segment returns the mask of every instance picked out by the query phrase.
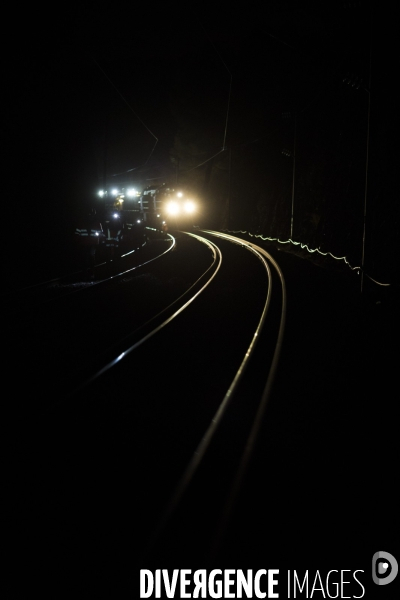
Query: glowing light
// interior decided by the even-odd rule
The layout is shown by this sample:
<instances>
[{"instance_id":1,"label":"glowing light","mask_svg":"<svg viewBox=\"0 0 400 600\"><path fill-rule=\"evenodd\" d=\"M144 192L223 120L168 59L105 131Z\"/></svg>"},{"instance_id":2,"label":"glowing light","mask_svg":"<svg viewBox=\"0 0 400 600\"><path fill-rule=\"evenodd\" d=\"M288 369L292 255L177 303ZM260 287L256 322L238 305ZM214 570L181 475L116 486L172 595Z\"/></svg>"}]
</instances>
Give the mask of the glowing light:
<instances>
[{"instance_id":1,"label":"glowing light","mask_svg":"<svg viewBox=\"0 0 400 600\"><path fill-rule=\"evenodd\" d=\"M105 192L102 190L101 189L98 193L99 196L102 197L103 197Z\"/></svg>"},{"instance_id":2,"label":"glowing light","mask_svg":"<svg viewBox=\"0 0 400 600\"><path fill-rule=\"evenodd\" d=\"M180 198L184 195L180 192L178 192L177 195L178 198Z\"/></svg>"},{"instance_id":3,"label":"glowing light","mask_svg":"<svg viewBox=\"0 0 400 600\"><path fill-rule=\"evenodd\" d=\"M193 213L195 210L195 206L194 202L190 201L185 202L184 207L185 212L188 213Z\"/></svg>"},{"instance_id":4,"label":"glowing light","mask_svg":"<svg viewBox=\"0 0 400 600\"><path fill-rule=\"evenodd\" d=\"M137 223L141 223L141 220L139 219L138 218Z\"/></svg>"},{"instance_id":5,"label":"glowing light","mask_svg":"<svg viewBox=\"0 0 400 600\"><path fill-rule=\"evenodd\" d=\"M114 218L118 218L119 214L118 216L118 213L114 213L113 216Z\"/></svg>"},{"instance_id":6,"label":"glowing light","mask_svg":"<svg viewBox=\"0 0 400 600\"><path fill-rule=\"evenodd\" d=\"M128 197L134 197L136 194L136 190L133 188L129 189L128 188L127 193Z\"/></svg>"},{"instance_id":7,"label":"glowing light","mask_svg":"<svg viewBox=\"0 0 400 600\"><path fill-rule=\"evenodd\" d=\"M118 195L118 191L117 189L113 189L112 192L113 195L116 196Z\"/></svg>"},{"instance_id":8,"label":"glowing light","mask_svg":"<svg viewBox=\"0 0 400 600\"><path fill-rule=\"evenodd\" d=\"M167 210L168 214L173 215L175 215L179 214L180 210L179 204L177 202L171 201L167 206Z\"/></svg>"}]
</instances>

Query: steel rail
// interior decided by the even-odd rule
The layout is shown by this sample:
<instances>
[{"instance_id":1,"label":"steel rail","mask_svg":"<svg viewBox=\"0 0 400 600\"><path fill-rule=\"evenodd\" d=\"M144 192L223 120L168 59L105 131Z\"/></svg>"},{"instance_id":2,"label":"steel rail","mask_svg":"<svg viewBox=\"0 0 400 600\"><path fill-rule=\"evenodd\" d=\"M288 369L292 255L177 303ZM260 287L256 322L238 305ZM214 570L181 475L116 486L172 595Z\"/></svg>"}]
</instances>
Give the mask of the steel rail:
<instances>
[{"instance_id":1,"label":"steel rail","mask_svg":"<svg viewBox=\"0 0 400 600\"><path fill-rule=\"evenodd\" d=\"M49 298L38 302L38 304L42 305L55 300L62 299L75 293L90 289L98 285L110 282L111 280L119 278L131 272L141 268L150 263L163 257L175 248L176 244L176 239L170 234L166 234L172 241L171 245L162 253L140 264L105 278L98 281L92 281L86 286L81 287L77 289L70 290L57 296L54 298ZM11 294L20 294L31 289L42 286L44 290L50 284L56 281L61 281L73 275L71 274L52 280L32 285L26 288L21 288L17 290L10 292L7 299L10 303L12 301ZM107 263L101 263L95 267L102 266ZM20 306L15 310L22 310ZM83 273L83 271L79 271L75 273ZM124 257L131 253L127 253Z\"/></svg>"},{"instance_id":2,"label":"steel rail","mask_svg":"<svg viewBox=\"0 0 400 600\"><path fill-rule=\"evenodd\" d=\"M269 260L274 267L280 280L282 292L282 301L280 321L277 339L269 373L255 417L242 454L237 472L221 514L220 525L214 539L214 543L211 552L211 558L215 556L222 542L229 523L232 517L243 481L246 472L252 456L262 421L271 393L278 365L282 347L285 327L287 302L286 286L282 271L277 263L271 255L264 249L255 244L234 236L207 231L208 234L223 238L228 239L235 243L244 244L258 250L261 254Z\"/></svg>"},{"instance_id":3,"label":"steel rail","mask_svg":"<svg viewBox=\"0 0 400 600\"><path fill-rule=\"evenodd\" d=\"M272 282L271 271L264 252L255 245L249 244L245 241L232 236L218 235L217 232L213 232L204 230L205 233L224 238L241 246L254 253L264 266L267 273L269 283L268 288L267 296L260 319L249 346L232 382L229 387L210 424L203 436L187 466L172 495L168 505L149 540L145 554L150 553L156 541L162 533L179 504L194 477L227 410L238 388L239 383L242 379L250 358L253 354L262 329L264 325L270 304L272 289ZM271 373L270 369L269 378Z\"/></svg>"},{"instance_id":4,"label":"steel rail","mask_svg":"<svg viewBox=\"0 0 400 600\"><path fill-rule=\"evenodd\" d=\"M139 347L161 330L172 321L188 307L210 284L220 269L222 262L222 255L219 248L212 242L193 233L183 232L197 239L209 247L213 254L213 263L200 277L192 286L177 299L147 322L128 336L131 337L150 323L161 316L165 312L171 309L172 306L182 300L204 278L209 271L215 267L214 271L207 281L181 306L163 321L148 333L133 344L130 345L115 358L110 361L79 386L73 390L72 394L77 393L86 387L112 368L121 362L122 359ZM107 350L111 350L113 346L121 344L122 339L116 344L112 346Z\"/></svg>"},{"instance_id":5,"label":"steel rail","mask_svg":"<svg viewBox=\"0 0 400 600\"><path fill-rule=\"evenodd\" d=\"M53 278L49 280L41 281L22 288L13 289L2 293L0 297L5 297L35 289L36 288L48 286L57 282L62 281L79 274L83 274L86 272L82 269L57 277ZM136 248L128 252L120 256L123 258L135 252L140 248ZM107 262L103 262L95 265L93 269L96 269L107 264ZM142 247L146 244L142 244L141 248Z\"/></svg>"},{"instance_id":6,"label":"steel rail","mask_svg":"<svg viewBox=\"0 0 400 600\"><path fill-rule=\"evenodd\" d=\"M38 282L25 287L9 290L1 294L2 297L6 297L10 296L38 288L42 286L44 287L72 276L77 275L84 272L81 268L80 270L58 277L48 280ZM101 266L106 263L101 263L100 265L96 265L96 267Z\"/></svg>"}]
</instances>

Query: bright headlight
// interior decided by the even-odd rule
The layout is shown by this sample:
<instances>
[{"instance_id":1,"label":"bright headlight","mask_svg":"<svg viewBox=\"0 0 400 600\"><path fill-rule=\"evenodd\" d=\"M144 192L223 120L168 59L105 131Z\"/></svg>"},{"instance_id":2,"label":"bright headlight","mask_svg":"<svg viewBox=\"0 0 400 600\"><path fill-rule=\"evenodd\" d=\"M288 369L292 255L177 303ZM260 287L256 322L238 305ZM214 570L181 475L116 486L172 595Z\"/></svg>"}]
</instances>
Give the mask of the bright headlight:
<instances>
[{"instance_id":1,"label":"bright headlight","mask_svg":"<svg viewBox=\"0 0 400 600\"><path fill-rule=\"evenodd\" d=\"M193 213L195 210L195 204L191 201L186 201L184 205L184 209L186 213Z\"/></svg>"},{"instance_id":2,"label":"bright headlight","mask_svg":"<svg viewBox=\"0 0 400 600\"><path fill-rule=\"evenodd\" d=\"M180 208L178 203L176 202L170 202L167 206L167 213L171 215L175 215L179 214Z\"/></svg>"}]
</instances>

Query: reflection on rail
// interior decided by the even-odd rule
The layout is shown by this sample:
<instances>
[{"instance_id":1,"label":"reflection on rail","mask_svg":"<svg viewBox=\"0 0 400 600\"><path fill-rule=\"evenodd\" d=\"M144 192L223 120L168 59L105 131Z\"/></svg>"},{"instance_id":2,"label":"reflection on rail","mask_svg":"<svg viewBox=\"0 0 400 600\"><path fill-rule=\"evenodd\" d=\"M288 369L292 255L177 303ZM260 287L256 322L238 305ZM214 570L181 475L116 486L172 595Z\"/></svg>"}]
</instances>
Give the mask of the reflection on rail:
<instances>
[{"instance_id":1,"label":"reflection on rail","mask_svg":"<svg viewBox=\"0 0 400 600\"><path fill-rule=\"evenodd\" d=\"M213 262L195 283L175 301L154 317L149 321L136 330L124 341L126 348L101 368L74 391L74 393L93 382L120 362L124 358L139 347L167 325L181 313L207 288L218 272L222 263L222 256L218 247L213 243L198 235L186 232L186 234L191 236L207 246L211 250L213 257ZM140 332L152 328L142 337L130 345L128 340ZM168 314L173 310L172 314ZM112 351L111 347L108 351Z\"/></svg>"},{"instance_id":2,"label":"reflection on rail","mask_svg":"<svg viewBox=\"0 0 400 600\"><path fill-rule=\"evenodd\" d=\"M90 289L94 286L116 280L157 260L169 253L176 247L176 240L171 234L166 234L166 239L170 242L167 249L163 249L155 255L146 259L142 258L140 263L121 270L121 264L117 260L112 266L112 274L109 274L111 270L106 270L107 264L103 263L95 265L95 269L99 272L99 277L91 281L85 279L85 272L81 270L74 272L64 276L7 292L2 297L3 306L14 312L67 296L74 293ZM121 259L130 257L136 250L132 250L121 256Z\"/></svg>"}]
</instances>

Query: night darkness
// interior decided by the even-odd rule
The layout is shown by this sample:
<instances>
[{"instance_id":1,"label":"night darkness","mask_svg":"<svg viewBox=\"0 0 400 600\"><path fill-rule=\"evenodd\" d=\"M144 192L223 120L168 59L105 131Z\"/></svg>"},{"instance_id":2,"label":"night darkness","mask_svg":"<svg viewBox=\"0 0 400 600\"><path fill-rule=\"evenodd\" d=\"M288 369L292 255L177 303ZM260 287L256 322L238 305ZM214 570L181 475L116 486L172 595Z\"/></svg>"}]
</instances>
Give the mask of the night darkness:
<instances>
[{"instance_id":1,"label":"night darkness","mask_svg":"<svg viewBox=\"0 0 400 600\"><path fill-rule=\"evenodd\" d=\"M132 184L141 189L153 182L184 186L201 199L204 209L198 224L217 228L226 226L288 240L290 236L294 149L296 154L295 173L293 239L347 257L352 264L360 264L366 177L366 158L369 121L369 150L365 268L376 279L393 282L399 222L395 182L398 153L394 130L397 102L395 87L397 50L390 11L381 5L365 2L275 2L221 11L200 4L184 11L171 8L121 11L110 5L105 9L71 8L51 12L31 9L19 18L18 32L8 53L11 82L5 89L11 105L5 118L8 165L6 179L11 197L9 219L15 219L14 206L24 211L19 236L44 258L69 244L78 213L99 201L95 194L102 185ZM26 250L23 241L15 258Z\"/></svg>"},{"instance_id":2,"label":"night darkness","mask_svg":"<svg viewBox=\"0 0 400 600\"><path fill-rule=\"evenodd\" d=\"M239 231L285 241L292 240L343 258L353 267L364 265L366 292L360 294L359 273L342 262L276 243L264 243L288 272L287 336L276 383L277 397L274 429L267 443L287 443L287 465L300 474L287 510L292 513L294 542L301 548L304 540L296 532L308 523L294 521L293 507L313 500L304 510L324 510L323 497L336 519L338 504L346 517L350 505L360 535L349 529L349 538L361 545L364 524L393 534L394 447L397 442L395 399L398 336L393 321L398 312L399 273L398 262L399 219L398 180L398 18L388 4L374 0L274 0L223 5L192 2L183 8L169 4L119 6L114 3L47 8L30 5L5 24L4 46L3 173L3 245L6 289L21 288L74 271L76 263L75 227L91 207L103 210L99 189L132 186L141 191L149 185L165 185L189 192L201 207L195 224L204 229ZM64 368L62 354L75 366L74 343L85 359L86 313L72 303L63 314L50 312L43 321L44 336L24 332L24 319L9 311L5 340L6 401L16 412L16 434L10 445L19 458L44 444L28 419L26 440L20 429L24 403L31 408L60 384L45 359L39 364L49 381L31 388L27 368L50 356ZM132 298L149 311L162 283L161 268L133 281L131 291L117 309L121 314ZM110 294L103 323L96 322L101 306L88 303L87 318L96 344L108 346L109 317L118 306ZM153 357L136 368L131 421L126 420L126 431L141 418L137 407L152 411L140 395L150 378L143 377ZM164 269L166 294L178 289L180 260L191 261L190 248L181 241L187 237L177 231L177 262ZM160 422L174 388L170 373L154 376L154 412ZM176 349L190 349L192 327L183 345L179 333L165 342L165 373ZM27 302L26 323L41 334L41 312ZM245 309L224 338L234 350ZM238 262L231 262L232 281L251 276ZM271 483L271 496L286 523L287 516ZM196 365L188 391L208 368ZM229 352L221 353L212 364L230 366ZM18 500L29 502L31 491L23 482ZM198 356L209 358L210 348L195 342ZM310 464L329 458L315 478ZM232 306L231 283L220 285ZM207 311L196 322L209 329ZM318 535L327 521L325 514L315 528ZM345 470L350 483L347 489L341 478ZM18 479L23 461L14 468ZM143 320L143 307L134 316Z\"/></svg>"}]
</instances>

